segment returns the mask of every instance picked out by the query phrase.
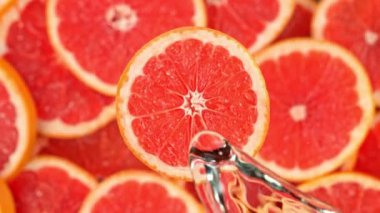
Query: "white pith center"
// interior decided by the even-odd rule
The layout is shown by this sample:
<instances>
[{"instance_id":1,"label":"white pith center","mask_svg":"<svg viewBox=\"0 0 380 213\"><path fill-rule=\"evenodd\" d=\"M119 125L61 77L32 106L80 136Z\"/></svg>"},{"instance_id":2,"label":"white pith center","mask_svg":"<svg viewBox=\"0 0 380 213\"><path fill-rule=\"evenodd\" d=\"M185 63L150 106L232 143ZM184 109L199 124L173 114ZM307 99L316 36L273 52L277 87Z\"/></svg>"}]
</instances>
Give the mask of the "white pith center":
<instances>
[{"instance_id":1,"label":"white pith center","mask_svg":"<svg viewBox=\"0 0 380 213\"><path fill-rule=\"evenodd\" d=\"M367 44L369 45L373 45L378 41L379 37L380 36L376 33L372 31L368 30L366 31L365 32L364 37Z\"/></svg>"},{"instance_id":2,"label":"white pith center","mask_svg":"<svg viewBox=\"0 0 380 213\"><path fill-rule=\"evenodd\" d=\"M218 6L225 5L227 4L227 0L207 0L207 4L210 5Z\"/></svg>"},{"instance_id":3,"label":"white pith center","mask_svg":"<svg viewBox=\"0 0 380 213\"><path fill-rule=\"evenodd\" d=\"M123 32L127 32L129 31L136 26L138 19L136 12L127 4L116 4L118 5L114 5L107 10L106 15L106 19L108 24L114 29Z\"/></svg>"},{"instance_id":4,"label":"white pith center","mask_svg":"<svg viewBox=\"0 0 380 213\"><path fill-rule=\"evenodd\" d=\"M183 95L184 102L181 108L184 110L185 114L185 115L189 115L192 116L196 114L201 114L204 109L206 109L206 101L203 97L201 92L200 94L198 91L189 91L184 97Z\"/></svg>"},{"instance_id":5,"label":"white pith center","mask_svg":"<svg viewBox=\"0 0 380 213\"><path fill-rule=\"evenodd\" d=\"M307 114L307 110L305 105L301 104L297 105L295 105L290 108L289 112L292 119L296 122L302 121L306 119Z\"/></svg>"}]
</instances>

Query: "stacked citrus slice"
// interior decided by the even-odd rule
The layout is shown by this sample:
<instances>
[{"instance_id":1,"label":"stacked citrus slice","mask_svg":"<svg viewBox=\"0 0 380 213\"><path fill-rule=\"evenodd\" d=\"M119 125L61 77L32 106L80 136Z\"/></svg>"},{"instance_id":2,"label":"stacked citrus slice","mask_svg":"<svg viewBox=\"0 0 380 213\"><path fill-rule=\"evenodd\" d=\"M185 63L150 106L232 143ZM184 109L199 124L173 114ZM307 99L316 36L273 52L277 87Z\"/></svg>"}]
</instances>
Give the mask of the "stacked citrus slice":
<instances>
[{"instance_id":1,"label":"stacked citrus slice","mask_svg":"<svg viewBox=\"0 0 380 213\"><path fill-rule=\"evenodd\" d=\"M14 201L13 200L12 195L7 185L4 181L0 179L0 212L5 213L14 213L15 211Z\"/></svg>"}]
</instances>

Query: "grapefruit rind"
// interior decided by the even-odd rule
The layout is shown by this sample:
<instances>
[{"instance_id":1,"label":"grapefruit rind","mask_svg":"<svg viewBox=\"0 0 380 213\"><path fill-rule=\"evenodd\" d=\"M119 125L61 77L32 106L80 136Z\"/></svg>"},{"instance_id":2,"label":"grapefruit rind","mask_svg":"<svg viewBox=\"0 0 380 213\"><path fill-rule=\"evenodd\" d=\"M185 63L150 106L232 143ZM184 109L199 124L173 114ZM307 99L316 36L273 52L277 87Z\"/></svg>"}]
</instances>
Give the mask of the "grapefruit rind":
<instances>
[{"instance_id":1,"label":"grapefruit rind","mask_svg":"<svg viewBox=\"0 0 380 213\"><path fill-rule=\"evenodd\" d=\"M98 184L96 179L89 173L85 170L73 163L69 161L59 157L54 156L42 155L38 156L32 160L29 164L28 163L24 169L24 170L29 171L37 171L43 168L57 168L67 172L70 178L78 180L83 184L87 186L90 189L94 189L97 185Z\"/></svg>"},{"instance_id":2,"label":"grapefruit rind","mask_svg":"<svg viewBox=\"0 0 380 213\"><path fill-rule=\"evenodd\" d=\"M317 7L317 3L313 0L295 0L297 6L297 4L298 4L302 6L304 8L312 12L314 12L315 11Z\"/></svg>"},{"instance_id":3,"label":"grapefruit rind","mask_svg":"<svg viewBox=\"0 0 380 213\"><path fill-rule=\"evenodd\" d=\"M373 121L375 110L373 99L371 95L372 91L370 81L364 68L357 58L344 48L332 43L325 41L320 41L304 38L295 38L282 41L259 52L255 58L258 64L259 64L266 60L275 60L283 55L287 55L295 51L305 54L313 50L326 52L332 56L340 59L351 68L357 79L357 83L355 87L357 92L359 101L358 105L361 109L363 113L360 123L350 132L350 140L347 147L345 147L339 155L332 159L327 160L318 166L308 169L302 169L298 168L290 169L286 169L276 164L275 162L266 160L258 154L256 159L286 179L291 181L298 182L317 177L333 171L343 164L346 159L347 159L356 152L364 141L364 139Z\"/></svg>"},{"instance_id":4,"label":"grapefruit rind","mask_svg":"<svg viewBox=\"0 0 380 213\"><path fill-rule=\"evenodd\" d=\"M37 118L35 106L32 98L24 82L14 69L6 62L0 58L0 83L4 85L9 94L10 101L14 104L16 115L15 125L18 131L18 144L13 154L9 158L9 160L2 171L0 171L0 175L2 178L9 179L13 178L21 168L29 159L32 154L34 148L36 133L36 126Z\"/></svg>"},{"instance_id":5,"label":"grapefruit rind","mask_svg":"<svg viewBox=\"0 0 380 213\"><path fill-rule=\"evenodd\" d=\"M12 5L16 3L16 0L1 0L0 3L0 17L10 8L11 8Z\"/></svg>"},{"instance_id":6,"label":"grapefruit rind","mask_svg":"<svg viewBox=\"0 0 380 213\"><path fill-rule=\"evenodd\" d=\"M107 124L115 118L115 107L114 103L113 103L103 109L101 113L94 119L74 125L70 125L65 123L61 119L57 118L53 120L45 120L39 119L37 125L37 129L39 133L45 136L56 138L74 138L90 134L94 132ZM30 0L19 0L15 6L10 8L1 18L0 27L0 55L5 55L8 49L6 43L9 30L12 24L19 19L21 14L20 11L23 11L26 6L32 1Z\"/></svg>"},{"instance_id":7,"label":"grapefruit rind","mask_svg":"<svg viewBox=\"0 0 380 213\"><path fill-rule=\"evenodd\" d=\"M188 167L177 167L169 166L154 155L144 151L139 144L138 140L133 131L132 124L134 117L127 108L130 95L130 91L133 83L138 76L142 74L143 68L150 58L163 52L171 44L177 41L193 38L205 42L224 47L228 50L230 55L235 56L241 60L245 69L250 76L253 82L253 86L252 90L256 92L257 102L257 110L258 114L257 121L254 126L255 133L249 137L247 144L243 148L244 151L253 155L260 149L264 141L268 129L269 121L269 97L266 89L265 82L260 70L247 50L233 38L221 32L207 28L197 27L185 27L175 29L160 35L148 43L135 54L128 64L119 81L116 99L117 119L121 133L125 142L133 154L145 164L154 170L164 175L174 178L188 180L192 179L191 173Z\"/></svg>"},{"instance_id":8,"label":"grapefruit rind","mask_svg":"<svg viewBox=\"0 0 380 213\"><path fill-rule=\"evenodd\" d=\"M13 198L10 190L4 181L0 179L0 213L14 213L15 211L15 206Z\"/></svg>"},{"instance_id":9,"label":"grapefruit rind","mask_svg":"<svg viewBox=\"0 0 380 213\"><path fill-rule=\"evenodd\" d=\"M62 43L58 32L60 20L56 12L56 7L59 0L47 0L47 22L49 38L52 45L55 50L60 56L65 63L70 69L70 70L78 79L91 88L105 95L112 96L116 94L117 89L117 85L112 84L105 82L97 76L85 70L78 62L75 57L73 53L66 49ZM205 6L202 0L192 0L195 8L195 13L193 17L194 25L197 26L205 26L207 22L205 11Z\"/></svg>"},{"instance_id":10,"label":"grapefruit rind","mask_svg":"<svg viewBox=\"0 0 380 213\"><path fill-rule=\"evenodd\" d=\"M141 183L156 183L162 186L167 190L168 194L172 197L180 198L187 207L189 213L193 212L194 213L204 212L204 211L200 204L187 192L181 187L176 184L154 174L150 172L146 172L135 170L130 170L128 171L122 171L115 174L105 180L86 197L79 212L82 213L88 213L92 212L92 209L98 200L107 195L108 192L114 187L121 183L124 183L128 181L135 181Z\"/></svg>"},{"instance_id":11,"label":"grapefruit rind","mask_svg":"<svg viewBox=\"0 0 380 213\"><path fill-rule=\"evenodd\" d=\"M249 47L249 52L254 53L258 51L274 40L279 36L290 20L293 14L295 8L295 4L294 0L278 0L279 6L279 13L275 20L274 20L269 24L268 25L263 32L259 33L257 39L254 44Z\"/></svg>"}]
</instances>

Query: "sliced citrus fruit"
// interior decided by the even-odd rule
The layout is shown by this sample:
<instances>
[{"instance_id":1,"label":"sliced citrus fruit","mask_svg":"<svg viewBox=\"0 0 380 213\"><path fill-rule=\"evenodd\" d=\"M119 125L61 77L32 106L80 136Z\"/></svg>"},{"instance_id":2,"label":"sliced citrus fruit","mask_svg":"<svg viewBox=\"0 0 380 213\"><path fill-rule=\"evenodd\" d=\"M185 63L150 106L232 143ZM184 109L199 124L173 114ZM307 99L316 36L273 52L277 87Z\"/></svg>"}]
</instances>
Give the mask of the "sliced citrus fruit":
<instances>
[{"instance_id":1,"label":"sliced citrus fruit","mask_svg":"<svg viewBox=\"0 0 380 213\"><path fill-rule=\"evenodd\" d=\"M88 195L83 204L80 211L81 213L112 212L116 213L134 209L140 212L179 212L198 213L203 211L199 203L189 194L185 190L173 183L153 173L134 170L117 173L104 181L94 190Z\"/></svg>"},{"instance_id":2,"label":"sliced citrus fruit","mask_svg":"<svg viewBox=\"0 0 380 213\"><path fill-rule=\"evenodd\" d=\"M2 16L12 5L16 3L16 0L0 0L0 16Z\"/></svg>"},{"instance_id":3,"label":"sliced citrus fruit","mask_svg":"<svg viewBox=\"0 0 380 213\"><path fill-rule=\"evenodd\" d=\"M48 40L45 24L45 4L43 0L21 0L2 17L0 25L0 55L6 59L14 66L26 83L29 88L36 103L39 120L38 125L38 129L40 133L53 137L76 137L93 132L113 119L115 112L112 98L98 94L85 86L74 77L64 66L54 52Z\"/></svg>"},{"instance_id":4,"label":"sliced citrus fruit","mask_svg":"<svg viewBox=\"0 0 380 213\"><path fill-rule=\"evenodd\" d=\"M207 11L208 15L208 27L219 30L230 35L235 38L248 48L252 52L256 52L274 40L282 31L292 16L295 4L294 5L294 0L241 0L237 1L221 0L206 0Z\"/></svg>"},{"instance_id":5,"label":"sliced citrus fruit","mask_svg":"<svg viewBox=\"0 0 380 213\"><path fill-rule=\"evenodd\" d=\"M164 4L161 0L139 1L126 0L118 1L105 1L81 0L80 2L76 0L48 0L48 24L49 34L51 42L64 61L71 69L74 74L83 82L94 89L106 95L116 95L117 83L122 72L128 62L135 52L151 39L158 35L176 27L194 25L203 27L206 23L204 4L202 0L166 0Z\"/></svg>"},{"instance_id":6,"label":"sliced citrus fruit","mask_svg":"<svg viewBox=\"0 0 380 213\"><path fill-rule=\"evenodd\" d=\"M84 170L72 163L61 158L49 156L39 156L31 161L16 178L9 182L9 186L13 195L16 205L16 210L21 213L26 212L63 212L78 212L79 209L82 202L86 196L97 184L96 180Z\"/></svg>"},{"instance_id":7,"label":"sliced citrus fruit","mask_svg":"<svg viewBox=\"0 0 380 213\"><path fill-rule=\"evenodd\" d=\"M347 158L342 165L338 170L339 171L344 172L348 172L354 170L355 165L356 165L358 154L357 152Z\"/></svg>"},{"instance_id":8,"label":"sliced citrus fruit","mask_svg":"<svg viewBox=\"0 0 380 213\"><path fill-rule=\"evenodd\" d=\"M291 19L290 20L285 28L280 35L276 40L282 40L287 38L298 37L310 37L311 32L310 31L311 25L311 21L315 10L317 6L317 3L313 0L295 0L296 4L294 12Z\"/></svg>"},{"instance_id":9,"label":"sliced citrus fruit","mask_svg":"<svg viewBox=\"0 0 380 213\"><path fill-rule=\"evenodd\" d=\"M145 165L135 158L124 143L120 133L116 122L112 122L105 127L90 135L75 139L47 139L48 141L46 145L44 145L40 153L45 154L56 155L71 160L93 174L99 179L102 179L114 173L124 169L147 169Z\"/></svg>"},{"instance_id":10,"label":"sliced citrus fruit","mask_svg":"<svg viewBox=\"0 0 380 213\"><path fill-rule=\"evenodd\" d=\"M118 122L125 141L133 153L150 167L173 178L192 179L188 165L188 151L191 138L201 130L207 129L222 133L234 145L244 150L250 154L254 154L262 144L267 130L269 108L267 91L260 71L245 48L232 38L220 32L205 28L195 27L177 29L164 34L154 39L142 48L132 59L125 70L119 83L117 99Z\"/></svg>"},{"instance_id":11,"label":"sliced citrus fruit","mask_svg":"<svg viewBox=\"0 0 380 213\"><path fill-rule=\"evenodd\" d=\"M375 118L375 121L370 132L369 133L365 141L361 147L358 153L358 156L357 161L355 166L355 170L369 174L377 177L380 178L380 122L380 114L378 113Z\"/></svg>"},{"instance_id":12,"label":"sliced citrus fruit","mask_svg":"<svg viewBox=\"0 0 380 213\"><path fill-rule=\"evenodd\" d=\"M302 181L322 175L337 169L350 156L358 150L372 122L374 111L374 107L369 79L359 61L345 49L331 43L318 41L306 39L292 39L280 42L260 52L256 57L266 81L271 103L271 112L270 126L267 138L258 156L258 160L277 173L287 179L293 181Z\"/></svg>"},{"instance_id":13,"label":"sliced citrus fruit","mask_svg":"<svg viewBox=\"0 0 380 213\"><path fill-rule=\"evenodd\" d=\"M303 184L298 188L321 200L341 210L341 213L371 213L380 212L380 203L378 202L380 199L380 180L374 178L360 173L339 173L320 178Z\"/></svg>"},{"instance_id":14,"label":"sliced citrus fruit","mask_svg":"<svg viewBox=\"0 0 380 213\"><path fill-rule=\"evenodd\" d=\"M0 213L14 213L15 211L14 201L11 193L7 185L4 181L0 179Z\"/></svg>"},{"instance_id":15,"label":"sliced citrus fruit","mask_svg":"<svg viewBox=\"0 0 380 213\"><path fill-rule=\"evenodd\" d=\"M350 1L342 0L325 0L320 2L313 21L312 28L313 37L321 39L331 40L344 46L354 53L364 65L370 77L374 91L374 95L377 106L380 106L380 73L379 69L380 65L380 21L379 17L380 5L380 0L354 0Z\"/></svg>"},{"instance_id":16,"label":"sliced citrus fruit","mask_svg":"<svg viewBox=\"0 0 380 213\"><path fill-rule=\"evenodd\" d=\"M7 63L4 60L0 59L0 138L0 177L6 179L13 177L29 158L33 151L36 134L36 112L34 103L30 94L23 81L14 69Z\"/></svg>"}]
</instances>

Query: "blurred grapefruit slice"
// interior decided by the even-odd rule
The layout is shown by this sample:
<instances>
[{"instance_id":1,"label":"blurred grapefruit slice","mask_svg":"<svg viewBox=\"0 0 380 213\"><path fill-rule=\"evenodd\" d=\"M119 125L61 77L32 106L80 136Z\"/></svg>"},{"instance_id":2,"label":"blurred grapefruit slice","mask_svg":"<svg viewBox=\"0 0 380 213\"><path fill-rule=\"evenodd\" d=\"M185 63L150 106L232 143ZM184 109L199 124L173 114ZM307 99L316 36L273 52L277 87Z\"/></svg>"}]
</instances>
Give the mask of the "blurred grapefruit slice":
<instances>
[{"instance_id":1,"label":"blurred grapefruit slice","mask_svg":"<svg viewBox=\"0 0 380 213\"><path fill-rule=\"evenodd\" d=\"M4 60L0 59L0 138L0 177L4 179L8 179L14 176L28 160L33 151L36 134L36 112L34 103L30 94L23 81L14 69L7 63Z\"/></svg>"},{"instance_id":2,"label":"blurred grapefruit slice","mask_svg":"<svg viewBox=\"0 0 380 213\"><path fill-rule=\"evenodd\" d=\"M7 185L4 181L0 179L0 212L3 213L15 213L15 209L14 202L12 195Z\"/></svg>"},{"instance_id":3,"label":"blurred grapefruit slice","mask_svg":"<svg viewBox=\"0 0 380 213\"><path fill-rule=\"evenodd\" d=\"M78 211L82 202L85 197L97 184L96 180L84 170L75 165L70 162L57 157L47 156L39 156L30 162L18 176L8 183L14 197L17 212L23 213L30 212L61 212L74 213Z\"/></svg>"},{"instance_id":4,"label":"blurred grapefruit slice","mask_svg":"<svg viewBox=\"0 0 380 213\"><path fill-rule=\"evenodd\" d=\"M380 59L380 20L379 16L380 12L380 0L353 0L349 1L343 0L325 0L320 2L317 10L315 14L312 26L312 31L313 37L320 39L324 39L332 41L344 46L354 53L364 65L370 77L374 91L375 103L380 107Z\"/></svg>"},{"instance_id":5,"label":"blurred grapefruit slice","mask_svg":"<svg viewBox=\"0 0 380 213\"><path fill-rule=\"evenodd\" d=\"M221 31L235 38L239 41L252 52L256 52L274 40L283 30L293 14L295 4L293 0L238 0L240 1L233 0L206 0L207 11L208 15L208 27Z\"/></svg>"},{"instance_id":6,"label":"blurred grapefruit slice","mask_svg":"<svg viewBox=\"0 0 380 213\"><path fill-rule=\"evenodd\" d=\"M380 199L380 180L374 178L360 173L339 173L320 178L303 184L299 188L303 191L341 210L341 213L371 213L380 212L380 203L378 202Z\"/></svg>"},{"instance_id":7,"label":"blurred grapefruit slice","mask_svg":"<svg viewBox=\"0 0 380 213\"><path fill-rule=\"evenodd\" d=\"M358 60L346 50L332 43L315 41L311 39L290 39L276 44L260 52L256 57L266 81L271 103L271 111L270 126L267 138L258 156L259 161L286 179L293 181L301 181L320 176L336 169L343 164L345 160L356 153L369 129L373 118L374 107L369 79L364 69Z\"/></svg>"},{"instance_id":8,"label":"blurred grapefruit slice","mask_svg":"<svg viewBox=\"0 0 380 213\"><path fill-rule=\"evenodd\" d=\"M204 4L202 0L168 0L164 1L158 0L141 1L123 0L100 1L86 0L49 0L47 13L49 34L51 42L65 63L69 66L76 77L89 86L102 93L108 95L116 95L117 83L122 72L128 62L138 49L151 39L158 35L176 27L193 25L200 26L205 26L206 22Z\"/></svg>"},{"instance_id":9,"label":"blurred grapefruit slice","mask_svg":"<svg viewBox=\"0 0 380 213\"><path fill-rule=\"evenodd\" d=\"M103 181L97 188L88 195L84 202L80 211L82 213L108 212L119 213L132 210L142 212L155 212L159 213L170 212L178 212L199 213L204 212L199 203L187 192L181 187L159 176L149 172L135 171L125 171L116 174Z\"/></svg>"},{"instance_id":10,"label":"blurred grapefruit slice","mask_svg":"<svg viewBox=\"0 0 380 213\"><path fill-rule=\"evenodd\" d=\"M258 68L245 48L232 38L220 32L204 28L191 27L176 29L157 37L147 44L133 57L122 76L119 85L117 100L118 122L123 136L130 150L141 160L156 171L175 178L192 179L188 165L188 151L191 138L201 130L207 129L222 133L234 145L253 155L260 148L266 134L269 106L265 83Z\"/></svg>"},{"instance_id":11,"label":"blurred grapefruit slice","mask_svg":"<svg viewBox=\"0 0 380 213\"><path fill-rule=\"evenodd\" d=\"M40 133L51 137L77 137L91 133L103 126L113 119L115 112L112 98L98 94L85 86L75 78L61 62L54 52L49 43L45 23L45 2L42 0L20 0L17 4L5 13L0 24L0 55L12 64L23 78L31 92L36 103L39 121L38 124L38 129Z\"/></svg>"}]
</instances>

